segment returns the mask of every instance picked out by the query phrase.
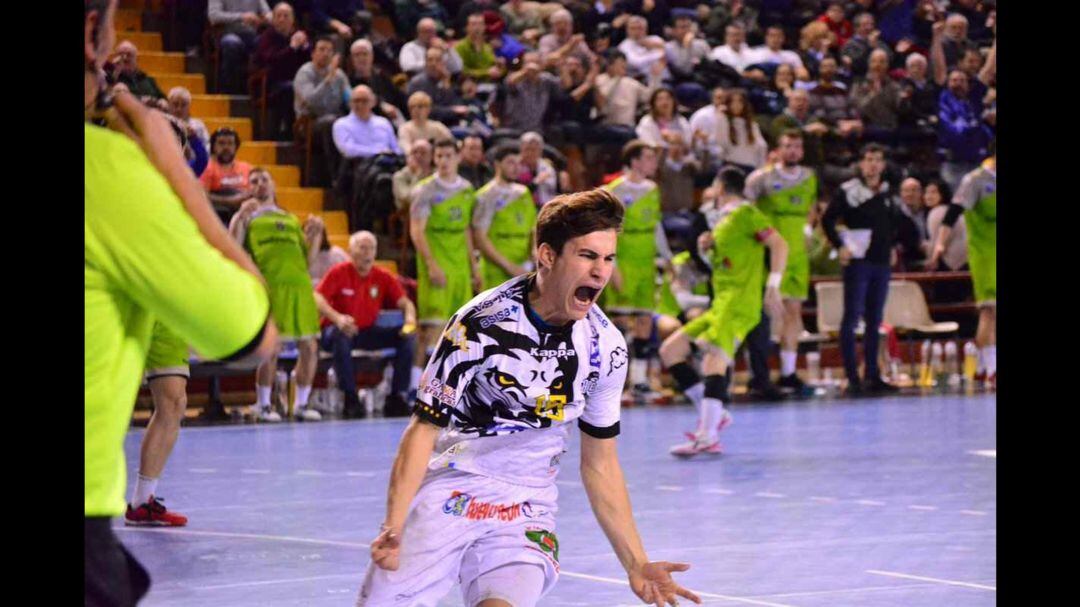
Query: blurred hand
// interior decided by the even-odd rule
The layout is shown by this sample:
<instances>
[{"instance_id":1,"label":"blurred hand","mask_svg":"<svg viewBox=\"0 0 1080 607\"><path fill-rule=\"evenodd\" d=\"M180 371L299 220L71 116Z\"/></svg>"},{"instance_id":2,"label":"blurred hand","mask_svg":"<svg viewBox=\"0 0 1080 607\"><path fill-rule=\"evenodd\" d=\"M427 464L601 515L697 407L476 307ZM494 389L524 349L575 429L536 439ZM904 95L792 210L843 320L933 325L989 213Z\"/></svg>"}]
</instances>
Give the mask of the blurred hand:
<instances>
[{"instance_id":1,"label":"blurred hand","mask_svg":"<svg viewBox=\"0 0 1080 607\"><path fill-rule=\"evenodd\" d=\"M331 59L329 65L329 70L327 80L332 80L339 68L341 61L341 57L340 53L335 53Z\"/></svg>"},{"instance_id":2,"label":"blurred hand","mask_svg":"<svg viewBox=\"0 0 1080 607\"><path fill-rule=\"evenodd\" d=\"M290 37L290 47L294 49L294 50L299 49L306 45L308 40L306 33L303 31L297 31Z\"/></svg>"},{"instance_id":3,"label":"blurred hand","mask_svg":"<svg viewBox=\"0 0 1080 607\"><path fill-rule=\"evenodd\" d=\"M678 597L686 598L697 604L701 604L701 599L694 593L675 582L671 575L672 572L679 572L688 570L690 566L684 563L674 563L663 561L648 562L640 568L630 572L628 576L631 589L643 602L660 607L665 607L669 605L678 605Z\"/></svg>"},{"instance_id":4,"label":"blurred hand","mask_svg":"<svg viewBox=\"0 0 1080 607\"><path fill-rule=\"evenodd\" d=\"M609 282L611 287L617 292L622 292L623 286L623 282L622 278L621 273L618 268L615 268L612 273Z\"/></svg>"},{"instance_id":5,"label":"blurred hand","mask_svg":"<svg viewBox=\"0 0 1080 607\"><path fill-rule=\"evenodd\" d=\"M853 255L851 251L847 246L843 246L839 251L839 261L842 266L847 266L853 258Z\"/></svg>"},{"instance_id":6,"label":"blurred hand","mask_svg":"<svg viewBox=\"0 0 1080 607\"><path fill-rule=\"evenodd\" d=\"M352 39L352 32L351 28L347 25L338 21L333 27L338 34L344 38L348 39Z\"/></svg>"},{"instance_id":7,"label":"blurred hand","mask_svg":"<svg viewBox=\"0 0 1080 607\"><path fill-rule=\"evenodd\" d=\"M699 250L704 251L710 250L713 246L714 242L714 238L712 232L706 231L700 234L697 242Z\"/></svg>"},{"instance_id":8,"label":"blurred hand","mask_svg":"<svg viewBox=\"0 0 1080 607\"><path fill-rule=\"evenodd\" d=\"M261 19L256 13L252 12L247 12L242 14L241 19L244 24L249 27L254 28L258 27L261 23Z\"/></svg>"},{"instance_id":9,"label":"blurred hand","mask_svg":"<svg viewBox=\"0 0 1080 607\"><path fill-rule=\"evenodd\" d=\"M347 314L341 314L337 320L334 323L337 328L349 337L353 337L359 332L353 317Z\"/></svg>"},{"instance_id":10,"label":"blurred hand","mask_svg":"<svg viewBox=\"0 0 1080 607\"><path fill-rule=\"evenodd\" d=\"M932 35L934 39L940 38L944 34L945 26L945 20L940 20L935 22L932 26Z\"/></svg>"},{"instance_id":11,"label":"blurred hand","mask_svg":"<svg viewBox=\"0 0 1080 607\"><path fill-rule=\"evenodd\" d=\"M429 266L428 272L431 284L435 287L440 288L444 288L447 284L446 276L442 269L436 264L434 263Z\"/></svg>"},{"instance_id":12,"label":"blurred hand","mask_svg":"<svg viewBox=\"0 0 1080 607\"><path fill-rule=\"evenodd\" d=\"M382 569L392 571L397 570L399 566L400 550L400 531L390 528L386 528L373 541L370 549L373 562Z\"/></svg>"}]
</instances>

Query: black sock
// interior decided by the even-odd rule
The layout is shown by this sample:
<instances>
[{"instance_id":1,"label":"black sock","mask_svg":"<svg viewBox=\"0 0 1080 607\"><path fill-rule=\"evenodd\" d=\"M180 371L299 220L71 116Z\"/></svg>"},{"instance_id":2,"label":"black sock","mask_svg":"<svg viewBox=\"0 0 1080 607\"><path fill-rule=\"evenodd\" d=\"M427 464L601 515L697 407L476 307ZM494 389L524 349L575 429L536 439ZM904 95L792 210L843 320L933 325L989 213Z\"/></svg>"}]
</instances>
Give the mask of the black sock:
<instances>
[{"instance_id":1,"label":"black sock","mask_svg":"<svg viewBox=\"0 0 1080 607\"><path fill-rule=\"evenodd\" d=\"M694 368L687 361L681 361L671 366L669 370L675 380L680 391L684 392L694 385L701 381L700 376Z\"/></svg>"}]
</instances>

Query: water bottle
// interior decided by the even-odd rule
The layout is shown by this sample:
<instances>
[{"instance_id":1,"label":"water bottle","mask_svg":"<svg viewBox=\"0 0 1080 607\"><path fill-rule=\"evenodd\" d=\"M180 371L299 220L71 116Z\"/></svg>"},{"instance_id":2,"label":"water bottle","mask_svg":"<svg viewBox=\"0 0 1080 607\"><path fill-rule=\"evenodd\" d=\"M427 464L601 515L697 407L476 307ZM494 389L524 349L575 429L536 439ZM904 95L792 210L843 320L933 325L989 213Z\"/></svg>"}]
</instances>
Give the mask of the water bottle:
<instances>
[{"instance_id":1,"label":"water bottle","mask_svg":"<svg viewBox=\"0 0 1080 607\"><path fill-rule=\"evenodd\" d=\"M806 355L806 359L808 383L812 385L816 385L819 383L820 371L820 352L808 352Z\"/></svg>"},{"instance_id":2,"label":"water bottle","mask_svg":"<svg viewBox=\"0 0 1080 607\"><path fill-rule=\"evenodd\" d=\"M343 408L343 394L338 387L338 383L334 369L332 368L327 371L327 377L326 400L327 408L330 413L338 414L342 412Z\"/></svg>"},{"instance_id":3,"label":"water bottle","mask_svg":"<svg viewBox=\"0 0 1080 607\"><path fill-rule=\"evenodd\" d=\"M931 347L931 360L930 364L931 370L932 384L941 387L945 385L944 376L943 349L941 343L933 343Z\"/></svg>"},{"instance_id":4,"label":"water bottle","mask_svg":"<svg viewBox=\"0 0 1080 607\"><path fill-rule=\"evenodd\" d=\"M947 386L952 387L959 386L961 382L956 343L950 340L946 342L944 347L945 359L945 364L947 376Z\"/></svg>"},{"instance_id":5,"label":"water bottle","mask_svg":"<svg viewBox=\"0 0 1080 607\"><path fill-rule=\"evenodd\" d=\"M291 414L289 408L289 404L288 375L282 370L278 370L275 375L275 383L274 387L279 410L283 416L287 416Z\"/></svg>"},{"instance_id":6,"label":"water bottle","mask_svg":"<svg viewBox=\"0 0 1080 607\"><path fill-rule=\"evenodd\" d=\"M931 341L928 339L922 343L920 350L920 366L918 384L921 387L928 387L932 385L932 381L930 365Z\"/></svg>"},{"instance_id":7,"label":"water bottle","mask_svg":"<svg viewBox=\"0 0 1080 607\"><path fill-rule=\"evenodd\" d=\"M970 385L973 381L977 370L977 358L978 350L976 346L973 342L969 341L964 344L963 376L966 383Z\"/></svg>"}]
</instances>

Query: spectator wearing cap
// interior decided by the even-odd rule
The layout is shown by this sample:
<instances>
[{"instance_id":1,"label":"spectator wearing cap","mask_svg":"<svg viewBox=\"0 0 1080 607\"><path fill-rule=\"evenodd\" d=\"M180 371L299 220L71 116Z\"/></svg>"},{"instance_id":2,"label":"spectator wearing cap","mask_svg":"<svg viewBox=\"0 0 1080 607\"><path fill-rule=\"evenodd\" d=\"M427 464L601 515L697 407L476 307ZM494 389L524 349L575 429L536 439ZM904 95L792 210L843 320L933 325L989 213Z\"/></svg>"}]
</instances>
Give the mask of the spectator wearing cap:
<instances>
[{"instance_id":1,"label":"spectator wearing cap","mask_svg":"<svg viewBox=\"0 0 1080 607\"><path fill-rule=\"evenodd\" d=\"M320 162L313 163L314 171L308 179L317 184L327 184L336 173L339 157L333 142L331 131L334 123L344 112L345 103L349 89L347 76L339 67L340 55L335 54L334 40L328 36L320 36L314 43L310 61L301 66L293 80L294 110L297 117L311 118L312 152L321 158Z\"/></svg>"},{"instance_id":2,"label":"spectator wearing cap","mask_svg":"<svg viewBox=\"0 0 1080 607\"><path fill-rule=\"evenodd\" d=\"M221 60L218 87L222 92L232 94L243 94L245 86L248 60L255 48L257 30L271 20L271 11L266 0L209 0L207 16L210 24L222 28L223 33L218 42Z\"/></svg>"},{"instance_id":3,"label":"spectator wearing cap","mask_svg":"<svg viewBox=\"0 0 1080 607\"><path fill-rule=\"evenodd\" d=\"M205 170L199 178L216 212L226 227L238 209L240 204L252 196L249 184L249 174L252 169L251 165L236 158L241 142L238 132L225 126L216 130L210 137L211 158Z\"/></svg>"},{"instance_id":4,"label":"spectator wearing cap","mask_svg":"<svg viewBox=\"0 0 1080 607\"><path fill-rule=\"evenodd\" d=\"M382 69L374 64L374 49L370 41L365 38L361 38L354 41L350 48L349 70L347 74L351 89L361 85L365 85L372 89L380 101L375 111L397 125L403 123L402 111L406 105L405 98L401 91L386 74Z\"/></svg>"},{"instance_id":5,"label":"spectator wearing cap","mask_svg":"<svg viewBox=\"0 0 1080 607\"><path fill-rule=\"evenodd\" d=\"M448 128L440 122L429 119L432 107L432 98L421 90L410 95L408 105L410 120L401 125L398 131L398 142L404 153L408 154L413 144L420 140L437 141L441 139L452 139L453 136Z\"/></svg>"},{"instance_id":6,"label":"spectator wearing cap","mask_svg":"<svg viewBox=\"0 0 1080 607\"><path fill-rule=\"evenodd\" d=\"M295 118L293 86L294 77L310 56L311 48L306 32L296 29L294 9L287 2L280 2L273 7L271 26L259 34L252 62L256 69L266 69L267 115L268 124L263 127L270 138L281 140L290 139Z\"/></svg>"},{"instance_id":7,"label":"spectator wearing cap","mask_svg":"<svg viewBox=\"0 0 1080 607\"><path fill-rule=\"evenodd\" d=\"M864 76L867 70L870 53L875 49L883 49L891 61L892 54L889 48L881 39L881 32L875 28L875 17L867 11L856 16L854 20L855 33L841 49L841 59L845 67L853 77L860 78Z\"/></svg>"},{"instance_id":8,"label":"spectator wearing cap","mask_svg":"<svg viewBox=\"0 0 1080 607\"><path fill-rule=\"evenodd\" d=\"M584 34L573 34L573 17L567 9L559 9L550 16L551 32L541 38L538 47L544 69L554 69L564 57L571 54L575 55L587 66L597 59L586 43Z\"/></svg>"},{"instance_id":9,"label":"spectator wearing cap","mask_svg":"<svg viewBox=\"0 0 1080 607\"><path fill-rule=\"evenodd\" d=\"M433 18L424 18L419 21L416 31L416 38L406 43L401 49L399 59L401 69L410 76L420 73L426 67L428 51L434 49L440 50L440 57L448 73L452 75L460 72L463 67L462 59L454 49L448 45L446 41L439 37L437 33L437 24Z\"/></svg>"},{"instance_id":10,"label":"spectator wearing cap","mask_svg":"<svg viewBox=\"0 0 1080 607\"><path fill-rule=\"evenodd\" d=\"M503 127L523 131L541 131L544 127L544 118L553 99L558 97L560 93L559 79L542 68L540 53L529 51L523 57L521 69L510 74L505 81L507 94L501 123Z\"/></svg>"},{"instance_id":11,"label":"spectator wearing cap","mask_svg":"<svg viewBox=\"0 0 1080 607\"><path fill-rule=\"evenodd\" d=\"M628 72L631 77L643 77L650 73L654 65L659 64L664 66L663 73L666 77L665 43L661 37L647 34L648 23L646 19L638 15L633 15L626 22L626 38L616 47L627 57Z\"/></svg>"},{"instance_id":12,"label":"spectator wearing cap","mask_svg":"<svg viewBox=\"0 0 1080 607\"><path fill-rule=\"evenodd\" d=\"M138 68L138 49L133 43L125 40L116 46L112 76L113 82L124 84L130 92L145 103L154 105L160 109L164 108L165 96L153 78Z\"/></svg>"},{"instance_id":13,"label":"spectator wearing cap","mask_svg":"<svg viewBox=\"0 0 1080 607\"><path fill-rule=\"evenodd\" d=\"M486 41L486 26L483 14L474 12L468 19L466 27L466 36L455 45L454 49L461 58L463 63L462 73L480 81L498 81L502 76L504 71L497 61L493 47Z\"/></svg>"},{"instance_id":14,"label":"spectator wearing cap","mask_svg":"<svg viewBox=\"0 0 1080 607\"><path fill-rule=\"evenodd\" d=\"M638 107L646 104L654 90L660 86L659 74L651 73L647 86L627 75L627 64L625 55L616 49L609 49L607 56L607 65L605 73L598 75L594 90L595 102L600 120L593 131L591 142L621 147L635 137L636 118Z\"/></svg>"}]
</instances>

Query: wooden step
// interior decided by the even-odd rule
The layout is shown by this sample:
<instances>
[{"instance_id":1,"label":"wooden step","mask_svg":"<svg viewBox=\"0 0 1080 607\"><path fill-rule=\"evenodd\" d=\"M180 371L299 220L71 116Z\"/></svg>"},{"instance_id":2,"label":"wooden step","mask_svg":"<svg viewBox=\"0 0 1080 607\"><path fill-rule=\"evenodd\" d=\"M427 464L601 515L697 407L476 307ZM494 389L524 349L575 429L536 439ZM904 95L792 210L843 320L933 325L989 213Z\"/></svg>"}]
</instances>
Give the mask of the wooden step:
<instances>
[{"instance_id":1,"label":"wooden step","mask_svg":"<svg viewBox=\"0 0 1080 607\"><path fill-rule=\"evenodd\" d=\"M152 73L148 72L155 80L162 91L167 94L172 87L180 86L185 88L193 95L206 93L205 77L201 74L169 73Z\"/></svg>"},{"instance_id":2,"label":"wooden step","mask_svg":"<svg viewBox=\"0 0 1080 607\"><path fill-rule=\"evenodd\" d=\"M345 234L328 233L328 238L332 246L337 246L347 251L348 247L349 235Z\"/></svg>"},{"instance_id":3,"label":"wooden step","mask_svg":"<svg viewBox=\"0 0 1080 607\"><path fill-rule=\"evenodd\" d=\"M202 117L203 120L206 125L208 132L212 134L217 129L223 127L230 127L236 131L239 135L241 140L241 148L248 142L252 140L252 120L248 118L216 117Z\"/></svg>"},{"instance_id":4,"label":"wooden step","mask_svg":"<svg viewBox=\"0 0 1080 607\"><path fill-rule=\"evenodd\" d=\"M118 9L141 10L139 11L145 10L156 11L161 10L163 4L162 0L119 0L118 5Z\"/></svg>"},{"instance_id":5,"label":"wooden step","mask_svg":"<svg viewBox=\"0 0 1080 607\"><path fill-rule=\"evenodd\" d=\"M345 211L323 211L321 215L323 219L328 235L335 234L343 234L347 238L349 234L348 229L348 220Z\"/></svg>"},{"instance_id":6,"label":"wooden step","mask_svg":"<svg viewBox=\"0 0 1080 607\"><path fill-rule=\"evenodd\" d=\"M149 51L139 53L137 61L139 68L149 73L185 73L185 55L182 53L172 53Z\"/></svg>"},{"instance_id":7,"label":"wooden step","mask_svg":"<svg viewBox=\"0 0 1080 607\"><path fill-rule=\"evenodd\" d=\"M117 32L116 38L117 44L126 40L134 44L140 52L150 51L161 52L163 49L162 37L160 33L156 32Z\"/></svg>"},{"instance_id":8,"label":"wooden step","mask_svg":"<svg viewBox=\"0 0 1080 607\"><path fill-rule=\"evenodd\" d=\"M302 220L309 214L322 212L325 192L322 188L297 188L287 187L277 189L278 205L295 214Z\"/></svg>"},{"instance_id":9,"label":"wooden step","mask_svg":"<svg viewBox=\"0 0 1080 607\"><path fill-rule=\"evenodd\" d=\"M137 32L142 31L142 11L133 9L118 9L115 14L115 18L114 22L117 35L124 35L125 32Z\"/></svg>"},{"instance_id":10,"label":"wooden step","mask_svg":"<svg viewBox=\"0 0 1080 607\"><path fill-rule=\"evenodd\" d=\"M391 259L376 259L373 264L393 274L398 274L398 266L396 261Z\"/></svg>"},{"instance_id":11,"label":"wooden step","mask_svg":"<svg viewBox=\"0 0 1080 607\"><path fill-rule=\"evenodd\" d=\"M192 94L191 115L199 118L216 117L230 117L230 97L227 95L216 95Z\"/></svg>"},{"instance_id":12,"label":"wooden step","mask_svg":"<svg viewBox=\"0 0 1080 607\"><path fill-rule=\"evenodd\" d=\"M273 142L259 141L243 141L237 154L237 158L253 165L273 165L277 163L277 143Z\"/></svg>"},{"instance_id":13,"label":"wooden step","mask_svg":"<svg viewBox=\"0 0 1080 607\"><path fill-rule=\"evenodd\" d=\"M270 174L277 188L289 187L292 188L300 187L300 171L299 167L291 165L277 165L273 164L265 165L256 165L267 170Z\"/></svg>"}]
</instances>

